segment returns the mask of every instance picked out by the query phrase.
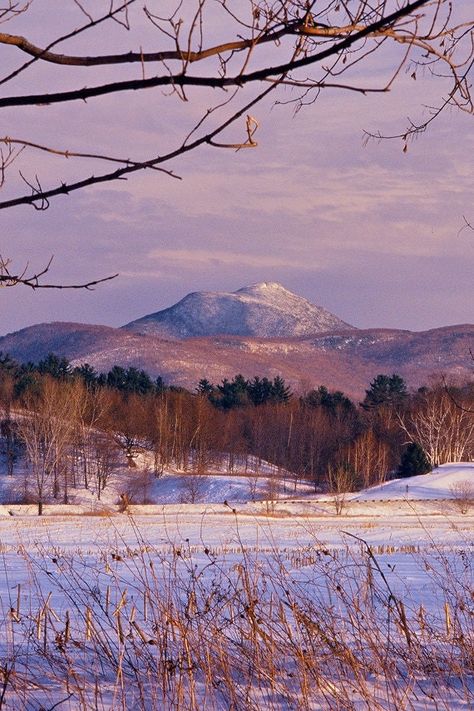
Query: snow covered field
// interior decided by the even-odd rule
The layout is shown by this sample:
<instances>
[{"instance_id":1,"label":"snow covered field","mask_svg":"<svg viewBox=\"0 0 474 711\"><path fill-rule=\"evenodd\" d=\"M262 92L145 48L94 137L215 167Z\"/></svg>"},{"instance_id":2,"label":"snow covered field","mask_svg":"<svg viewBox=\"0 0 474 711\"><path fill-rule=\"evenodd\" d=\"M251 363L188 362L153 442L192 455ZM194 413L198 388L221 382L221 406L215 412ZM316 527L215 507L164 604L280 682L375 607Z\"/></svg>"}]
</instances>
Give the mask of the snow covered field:
<instances>
[{"instance_id":1,"label":"snow covered field","mask_svg":"<svg viewBox=\"0 0 474 711\"><path fill-rule=\"evenodd\" d=\"M332 499L305 492L296 497L282 487L272 501L248 501L248 477L215 477L202 495L211 500L182 504L176 474L156 480L166 504L132 505L129 514L120 514L109 505L110 514L84 515L85 502L70 508L48 506L42 519L21 506L3 506L0 511L1 593L0 709L142 709L329 710L474 709L474 593L472 557L474 545L474 503L463 515L456 489L460 482L474 481L474 463L446 465L428 475L388 483L348 497L341 515L336 515Z\"/></svg>"}]
</instances>

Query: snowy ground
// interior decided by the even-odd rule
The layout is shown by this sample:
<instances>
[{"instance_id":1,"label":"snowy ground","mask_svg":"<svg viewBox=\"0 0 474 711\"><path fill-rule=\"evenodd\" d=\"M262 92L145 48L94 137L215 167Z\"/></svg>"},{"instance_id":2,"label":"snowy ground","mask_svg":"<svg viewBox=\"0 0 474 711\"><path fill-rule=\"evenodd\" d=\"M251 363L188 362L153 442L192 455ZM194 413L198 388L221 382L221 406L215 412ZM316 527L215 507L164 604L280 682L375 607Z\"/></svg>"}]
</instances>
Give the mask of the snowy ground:
<instances>
[{"instance_id":1,"label":"snowy ground","mask_svg":"<svg viewBox=\"0 0 474 711\"><path fill-rule=\"evenodd\" d=\"M356 496L356 500L371 500L404 499L415 500L438 499L451 499L455 497L456 486L466 481L472 485L474 499L474 462L457 462L443 465L435 469L430 474L413 477L393 480L366 490Z\"/></svg>"},{"instance_id":2,"label":"snowy ground","mask_svg":"<svg viewBox=\"0 0 474 711\"><path fill-rule=\"evenodd\" d=\"M112 512L116 509L121 494L126 494L133 505L206 504L221 504L225 502L242 505L273 501L279 509L284 501L294 500L301 501L302 511L329 512L334 508L334 497L315 493L313 484L295 478L291 473L277 468L266 462L257 462L251 459L246 465L236 466L232 474L216 471L207 475L198 475L174 470L165 470L158 478L153 474L150 463L145 455L137 458L137 467L132 469L122 465L115 471L98 501L96 488L92 479L89 489L69 487L69 507L57 506L58 502L46 507L46 511L70 513ZM432 502L450 500L448 504L436 507L433 503L433 511L456 510L455 501L460 497L456 489L461 483L472 487L474 500L474 463L463 462L443 465L427 475L392 480L360 492L344 494L344 508L354 514L363 513L363 502L371 502L369 513L376 514L378 510L374 503L392 501L404 502L404 508L409 501ZM8 515L8 511L37 513L34 505L19 508L16 504L21 500L25 490L25 475L21 470L12 477L0 476L0 501L15 505L0 505L0 516ZM261 506L253 506L253 510L260 510Z\"/></svg>"},{"instance_id":3,"label":"snowy ground","mask_svg":"<svg viewBox=\"0 0 474 711\"><path fill-rule=\"evenodd\" d=\"M340 516L332 500L282 480L269 501L249 501L250 476L210 476L199 483L199 503L183 504L187 474L169 473L148 485L147 498L161 504L132 505L128 514L120 514L112 504L118 490L111 489L98 508L92 496L68 507L47 506L43 518L34 517L35 507L0 506L0 546L2 554L0 664L7 691L0 707L36 711L40 708L81 709L207 710L264 711L387 711L457 711L474 708L473 599L474 504L461 514L456 495L456 484L474 480L474 462L445 465L425 476L391 482L348 496ZM151 681L172 663L162 658L170 633L174 645L184 644L194 661L182 665L179 685L175 669L164 690L157 690ZM213 641L229 646L213 662L209 685L197 651L201 643L209 655L217 654ZM315 669L302 663L314 637L314 655L325 650ZM238 646L233 622L235 616L247 631ZM269 490L266 477L256 481L260 497ZM385 668L376 648L383 646L390 664ZM307 671L311 692L300 679L302 664ZM144 667L150 675L144 685L136 669ZM343 652L331 640L333 635L346 645ZM222 667L222 659L232 659L231 672ZM250 678L246 692L236 679ZM149 655L151 637L159 655ZM283 621L294 629L286 639ZM172 608L172 621L159 624ZM274 666L285 657L285 669ZM243 665L242 655L255 654ZM71 614L71 631L64 641ZM294 640L301 634L301 649Z\"/></svg>"}]
</instances>

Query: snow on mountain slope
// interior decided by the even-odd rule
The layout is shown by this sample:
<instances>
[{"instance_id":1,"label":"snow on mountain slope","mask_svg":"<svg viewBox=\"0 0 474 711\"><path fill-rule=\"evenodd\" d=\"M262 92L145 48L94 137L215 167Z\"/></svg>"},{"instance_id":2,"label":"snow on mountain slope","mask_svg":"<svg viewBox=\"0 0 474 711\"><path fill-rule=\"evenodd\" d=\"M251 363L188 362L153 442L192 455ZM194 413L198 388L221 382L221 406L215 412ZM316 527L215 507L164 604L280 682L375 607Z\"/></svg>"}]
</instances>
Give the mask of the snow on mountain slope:
<instances>
[{"instance_id":1,"label":"snow on mountain slope","mask_svg":"<svg viewBox=\"0 0 474 711\"><path fill-rule=\"evenodd\" d=\"M166 309L143 317L127 324L123 328L137 333L179 338L184 338L200 336L224 335L256 336L265 338L303 336L332 330L354 328L326 310L291 292L276 282L263 282L242 288L233 293L215 292L194 292L189 294L176 304Z\"/></svg>"},{"instance_id":2,"label":"snow on mountain slope","mask_svg":"<svg viewBox=\"0 0 474 711\"><path fill-rule=\"evenodd\" d=\"M470 482L474 492L474 462L460 462L441 465L428 474L393 480L368 489L355 496L352 500L378 500L399 499L403 498L421 500L455 498L453 488L464 482Z\"/></svg>"}]
</instances>

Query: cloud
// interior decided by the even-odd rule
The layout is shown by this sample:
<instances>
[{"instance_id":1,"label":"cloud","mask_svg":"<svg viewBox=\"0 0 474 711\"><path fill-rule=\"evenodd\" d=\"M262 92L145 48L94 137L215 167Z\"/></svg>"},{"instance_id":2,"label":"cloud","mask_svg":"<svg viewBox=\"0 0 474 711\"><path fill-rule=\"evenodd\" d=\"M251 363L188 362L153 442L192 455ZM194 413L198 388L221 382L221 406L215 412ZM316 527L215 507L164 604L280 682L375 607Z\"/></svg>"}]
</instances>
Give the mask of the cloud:
<instances>
[{"instance_id":1,"label":"cloud","mask_svg":"<svg viewBox=\"0 0 474 711\"><path fill-rule=\"evenodd\" d=\"M257 149L236 152L203 147L169 165L184 178L180 182L152 171L56 200L45 214L26 208L2 214L0 251L21 267L28 261L35 269L55 254L53 280L71 282L121 271L120 279L90 294L32 294L18 290L2 291L2 330L55 318L117 324L172 303L192 289L230 290L254 281L273 279L338 313L348 321L417 326L467 319L474 297L472 277L473 235L467 230L458 235L464 213L472 222L472 117L447 112L403 154L403 141L372 141L364 148L362 129L394 134L404 128L406 116L430 115L420 104L434 105L441 85L427 76L414 81L403 74L390 94L366 96L329 91L293 117L293 105L273 107L270 100L253 111L260 123ZM67 148L144 158L178 145L208 104L209 95L193 91L187 103L157 91L42 109L4 111L4 132L34 137ZM31 152L23 156L28 177L37 173L48 185L85 174L82 162L53 157L48 169L45 155ZM360 82L380 84L392 57L378 54L373 64L361 66ZM38 21L46 12L33 4L26 34L36 33L38 44L54 36L54 27ZM244 128L244 120L226 131L225 140L238 140ZM56 85L66 85L69 71L50 67ZM90 83L91 72L78 69L73 78L77 85ZM38 81L38 62L24 76L25 83ZM104 36L100 43L104 53L113 38ZM295 93L285 88L280 98L292 99ZM84 118L95 118L86 134ZM86 170L99 171L105 166L97 163ZM131 48L137 35L126 35ZM77 52L87 50L81 37ZM60 12L61 21L72 19Z\"/></svg>"},{"instance_id":2,"label":"cloud","mask_svg":"<svg viewBox=\"0 0 474 711\"><path fill-rule=\"evenodd\" d=\"M255 254L231 251L202 249L154 249L148 254L147 265L152 259L159 268L152 268L148 266L138 272L134 271L129 271L122 272L123 276L131 276L135 277L141 274L149 276L156 274L161 274L163 270L170 267L191 270L198 269L204 266L212 266L216 267L223 266L228 267L257 269L281 269L285 268L314 271L315 267L303 259L293 259L282 256L267 254Z\"/></svg>"}]
</instances>

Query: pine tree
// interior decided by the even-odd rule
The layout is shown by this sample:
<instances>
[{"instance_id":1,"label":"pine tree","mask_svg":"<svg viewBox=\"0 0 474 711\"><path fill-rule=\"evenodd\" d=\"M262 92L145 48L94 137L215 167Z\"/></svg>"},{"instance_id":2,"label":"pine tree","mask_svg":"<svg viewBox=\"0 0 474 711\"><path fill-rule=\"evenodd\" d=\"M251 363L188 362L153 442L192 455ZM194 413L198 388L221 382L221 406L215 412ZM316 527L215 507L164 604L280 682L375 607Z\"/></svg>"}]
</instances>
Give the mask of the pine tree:
<instances>
[{"instance_id":1,"label":"pine tree","mask_svg":"<svg viewBox=\"0 0 474 711\"><path fill-rule=\"evenodd\" d=\"M71 367L69 362L65 357L61 357L51 353L37 364L37 371L44 375L49 375L55 379L66 380L71 373Z\"/></svg>"},{"instance_id":2,"label":"pine tree","mask_svg":"<svg viewBox=\"0 0 474 711\"><path fill-rule=\"evenodd\" d=\"M423 448L417 442L410 442L402 455L398 471L400 477L409 477L429 473L432 469L432 467Z\"/></svg>"},{"instance_id":3,"label":"pine tree","mask_svg":"<svg viewBox=\"0 0 474 711\"><path fill-rule=\"evenodd\" d=\"M406 384L402 377L394 373L390 376L382 374L377 375L375 379L370 383L370 387L366 392L366 396L361 406L365 409L373 409L385 405L393 405L397 406L402 405L408 394Z\"/></svg>"}]
</instances>

